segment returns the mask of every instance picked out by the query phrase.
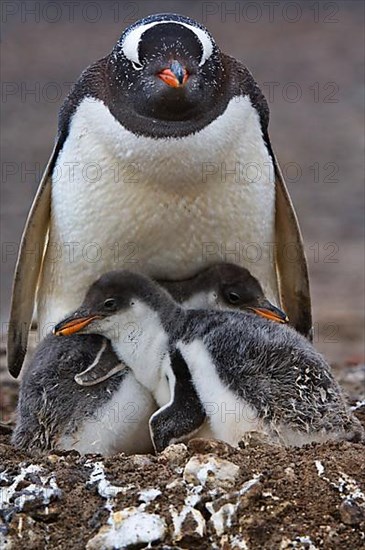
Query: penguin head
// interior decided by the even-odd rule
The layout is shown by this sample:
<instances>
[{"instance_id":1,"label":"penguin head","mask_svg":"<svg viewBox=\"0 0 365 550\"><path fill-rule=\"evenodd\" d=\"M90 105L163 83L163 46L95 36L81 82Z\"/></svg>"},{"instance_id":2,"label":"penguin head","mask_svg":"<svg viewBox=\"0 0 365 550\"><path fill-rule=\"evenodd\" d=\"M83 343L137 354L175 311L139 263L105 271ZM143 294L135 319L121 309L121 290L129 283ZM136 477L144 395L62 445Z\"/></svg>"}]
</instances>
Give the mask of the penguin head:
<instances>
[{"instance_id":1,"label":"penguin head","mask_svg":"<svg viewBox=\"0 0 365 550\"><path fill-rule=\"evenodd\" d=\"M207 269L197 276L193 291L199 296L200 291L204 290L209 295L211 302L215 302L215 307L229 308L252 311L257 314L268 319L283 323L288 323L289 319L285 313L270 302L265 296L259 281L246 269L238 265L227 263L221 263Z\"/></svg>"},{"instance_id":2,"label":"penguin head","mask_svg":"<svg viewBox=\"0 0 365 550\"><path fill-rule=\"evenodd\" d=\"M110 59L110 69L113 75L110 80L112 109L117 112L123 107L118 103L128 101L131 115L169 122L181 122L198 119L205 113L212 109L221 90L224 80L224 71L221 59L221 53L207 29L195 21L187 17L174 14L157 14L138 21L125 30L112 52Z\"/></svg>"},{"instance_id":3,"label":"penguin head","mask_svg":"<svg viewBox=\"0 0 365 550\"><path fill-rule=\"evenodd\" d=\"M141 323L150 316L151 311L155 318L157 313L163 313L168 316L169 310L173 311L178 307L166 291L147 277L127 271L113 271L104 274L92 284L86 294L82 305L73 313L55 326L53 330L53 334L65 336L79 332L100 334L113 339L113 335L118 334L121 327L129 323Z\"/></svg>"}]
</instances>

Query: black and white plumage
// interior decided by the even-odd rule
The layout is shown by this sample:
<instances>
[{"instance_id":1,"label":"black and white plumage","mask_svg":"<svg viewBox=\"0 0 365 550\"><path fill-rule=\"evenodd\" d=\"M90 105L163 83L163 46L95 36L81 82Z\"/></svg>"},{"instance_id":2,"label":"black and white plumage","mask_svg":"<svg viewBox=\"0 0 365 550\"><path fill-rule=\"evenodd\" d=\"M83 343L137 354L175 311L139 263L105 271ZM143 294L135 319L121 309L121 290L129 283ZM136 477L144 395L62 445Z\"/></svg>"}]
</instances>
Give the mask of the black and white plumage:
<instances>
[{"instance_id":1,"label":"black and white plumage","mask_svg":"<svg viewBox=\"0 0 365 550\"><path fill-rule=\"evenodd\" d=\"M230 251L239 249L236 263L248 267L260 282L268 299L286 311L296 329L307 335L311 327L311 311L307 269L299 226L269 140L268 129L269 112L265 98L245 65L222 53L207 29L189 18L171 14L158 14L139 21L124 31L111 53L84 70L60 110L58 139L30 212L23 236L14 281L8 340L8 363L10 372L15 376L19 374L26 351L28 332L33 313L37 288L37 313L40 330L58 321L74 308L91 283L104 272L121 267L128 267L157 279L180 280L191 276L205 267L232 257ZM242 251L249 244L256 246L257 257L251 262ZM295 260L288 261L288 247L295 248ZM29 251L35 249L39 252L29 265Z\"/></svg>"},{"instance_id":2,"label":"black and white plumage","mask_svg":"<svg viewBox=\"0 0 365 550\"><path fill-rule=\"evenodd\" d=\"M148 427L149 416L156 410L156 404L149 391L137 382L132 372L127 368L102 381L91 387L75 383L75 376L86 367L92 365L97 356L101 367L107 367L111 370L119 365L120 361L106 339L96 335L80 335L76 334L62 340L49 334L39 345L21 381L17 414L17 423L12 438L13 445L33 453L46 452L54 449L77 450L82 454L89 453L99 453L107 456L122 451L128 454L150 452L152 448Z\"/></svg>"},{"instance_id":3,"label":"black and white plumage","mask_svg":"<svg viewBox=\"0 0 365 550\"><path fill-rule=\"evenodd\" d=\"M287 445L301 445L315 441L321 442L330 439L354 439L363 437L361 425L346 407L344 397L326 362L307 340L290 327L268 321L248 312L213 311L184 309L172 300L168 293L144 276L123 272L112 272L103 276L91 286L81 307L71 316L55 327L55 333L61 335L73 331L94 332L109 337L116 353L133 371L138 381L151 391L161 409L153 415L150 422L153 439L158 451L170 442L187 436L202 424L206 415L212 436L236 445L247 431L262 431L271 441ZM115 322L120 328L126 323L135 323L135 339L128 346L114 331ZM200 402L203 407L183 407L184 399L190 398L195 391L195 405ZM180 377L187 379L191 376L191 384L181 383ZM213 413L210 404L215 404L219 409Z\"/></svg>"},{"instance_id":4,"label":"black and white plumage","mask_svg":"<svg viewBox=\"0 0 365 550\"><path fill-rule=\"evenodd\" d=\"M107 455L122 451L126 453L149 452L152 448L148 427L149 418L158 408L150 392L135 379L133 372L122 363L111 347L110 341L101 336L93 334L73 334L66 339L50 335L39 345L21 381L17 424L13 439L14 445L33 451L46 451L52 449L75 449L82 453L95 452ZM221 309L228 308L254 308L259 315L276 316L276 321L285 322L285 314L267 302L259 283L246 270L230 263L209 268L191 279L177 283L161 282L178 302L189 306ZM136 325L132 323L128 327L123 339L126 343L133 339Z\"/></svg>"},{"instance_id":5,"label":"black and white plumage","mask_svg":"<svg viewBox=\"0 0 365 550\"><path fill-rule=\"evenodd\" d=\"M269 302L266 298L259 282L252 276L248 270L233 264L225 263L207 268L190 279L176 282L164 281L157 282L166 289L176 302L182 304L185 308L202 309L231 309L250 310L259 315L280 323L290 322L286 314ZM91 364L83 371L75 375L75 381L81 385L91 386L111 376L126 367L122 364L114 365L104 360L104 353L99 357L95 357Z\"/></svg>"}]
</instances>

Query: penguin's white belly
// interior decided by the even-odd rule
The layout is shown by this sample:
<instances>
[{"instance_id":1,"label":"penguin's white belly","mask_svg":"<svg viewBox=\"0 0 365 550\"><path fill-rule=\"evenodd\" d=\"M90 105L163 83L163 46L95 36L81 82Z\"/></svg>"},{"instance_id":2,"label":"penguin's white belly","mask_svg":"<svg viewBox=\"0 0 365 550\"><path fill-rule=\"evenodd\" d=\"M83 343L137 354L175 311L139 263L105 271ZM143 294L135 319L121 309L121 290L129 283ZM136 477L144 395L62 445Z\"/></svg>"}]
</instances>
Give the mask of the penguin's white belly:
<instances>
[{"instance_id":1,"label":"penguin's white belly","mask_svg":"<svg viewBox=\"0 0 365 550\"><path fill-rule=\"evenodd\" d=\"M52 221L43 277L40 285L39 308L40 323L54 322L79 305L88 286L100 275L109 270L124 268L143 272L157 278L180 279L190 276L203 267L221 261L230 261L247 267L261 282L269 298L278 303L277 285L273 254L274 232L275 190L272 163L263 140L258 116L247 98L233 99L223 114L200 132L181 139L155 139L137 136L123 128L100 101L88 98L79 107L72 120L69 135L59 156L52 183Z\"/></svg>"},{"instance_id":2,"label":"penguin's white belly","mask_svg":"<svg viewBox=\"0 0 365 550\"><path fill-rule=\"evenodd\" d=\"M76 433L68 435L63 435L58 442L58 448L68 450L73 449L78 451L82 454L91 453L98 453L109 456L118 452L123 452L127 454L138 453L147 453L153 450L152 443L150 438L148 422L150 417L156 410L156 404L149 392L137 382L131 371L123 380L119 389L98 409L93 417L84 419Z\"/></svg>"},{"instance_id":3,"label":"penguin's white belly","mask_svg":"<svg viewBox=\"0 0 365 550\"><path fill-rule=\"evenodd\" d=\"M232 445L237 445L246 432L261 431L262 424L255 410L246 402L238 397L236 393L223 384L217 372L213 362L202 341L196 340L189 344L178 343L177 347L181 352L190 370L195 388L206 411L208 424L212 437L223 440ZM205 429L205 433L209 434L209 430Z\"/></svg>"}]
</instances>

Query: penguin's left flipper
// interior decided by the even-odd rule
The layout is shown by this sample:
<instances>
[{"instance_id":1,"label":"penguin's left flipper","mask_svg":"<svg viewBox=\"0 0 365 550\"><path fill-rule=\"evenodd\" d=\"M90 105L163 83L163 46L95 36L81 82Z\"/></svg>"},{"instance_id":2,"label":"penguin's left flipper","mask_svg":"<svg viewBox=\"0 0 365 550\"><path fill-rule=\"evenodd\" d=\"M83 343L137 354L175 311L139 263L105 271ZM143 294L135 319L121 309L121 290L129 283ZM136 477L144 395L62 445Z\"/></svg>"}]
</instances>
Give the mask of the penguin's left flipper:
<instances>
[{"instance_id":1,"label":"penguin's left flipper","mask_svg":"<svg viewBox=\"0 0 365 550\"><path fill-rule=\"evenodd\" d=\"M13 285L7 344L7 354L8 368L11 375L16 378L19 374L23 363L27 348L28 335L32 319L38 282L48 238L51 204L51 175L59 150L59 146L57 142L51 155L40 183L24 228L19 249Z\"/></svg>"},{"instance_id":2,"label":"penguin's left flipper","mask_svg":"<svg viewBox=\"0 0 365 550\"><path fill-rule=\"evenodd\" d=\"M170 444L180 441L189 437L201 427L206 418L206 413L193 384L189 369L180 351L175 349L171 357L171 366L174 376L174 381L170 381L171 401L152 415L149 422L151 438L156 452L161 452Z\"/></svg>"},{"instance_id":3,"label":"penguin's left flipper","mask_svg":"<svg viewBox=\"0 0 365 550\"><path fill-rule=\"evenodd\" d=\"M289 318L291 326L312 341L312 320L310 290L307 264L302 237L296 214L287 189L278 163L272 152L275 166L276 208L275 223L276 247L276 263L278 272L282 306ZM293 259L289 258L293 253Z\"/></svg>"},{"instance_id":4,"label":"penguin's left flipper","mask_svg":"<svg viewBox=\"0 0 365 550\"><path fill-rule=\"evenodd\" d=\"M104 337L102 347L96 355L92 363L84 370L74 376L74 380L81 386L92 386L101 383L117 373L127 369L126 365L118 360L119 359L114 352L110 342L110 341Z\"/></svg>"}]
</instances>

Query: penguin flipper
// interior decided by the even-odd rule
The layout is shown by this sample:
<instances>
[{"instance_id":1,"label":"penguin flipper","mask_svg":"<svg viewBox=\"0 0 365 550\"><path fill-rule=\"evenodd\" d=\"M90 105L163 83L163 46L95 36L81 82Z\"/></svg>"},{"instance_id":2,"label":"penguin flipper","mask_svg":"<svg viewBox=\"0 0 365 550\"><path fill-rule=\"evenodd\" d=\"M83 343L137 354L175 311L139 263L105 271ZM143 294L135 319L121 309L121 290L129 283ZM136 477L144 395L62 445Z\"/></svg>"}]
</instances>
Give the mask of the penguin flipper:
<instances>
[{"instance_id":1,"label":"penguin flipper","mask_svg":"<svg viewBox=\"0 0 365 550\"><path fill-rule=\"evenodd\" d=\"M171 357L171 367L175 376L175 382L172 389L170 402L152 415L149 422L151 438L156 452L161 452L170 444L180 441L188 437L198 430L205 421L206 414L203 406L193 384L189 369L180 351L176 349Z\"/></svg>"},{"instance_id":2,"label":"penguin flipper","mask_svg":"<svg viewBox=\"0 0 365 550\"><path fill-rule=\"evenodd\" d=\"M312 339L312 319L311 304L308 269L302 237L297 217L278 163L274 157L276 177L275 181L276 189L276 211L275 220L276 250L276 262L283 309L288 315L291 325L299 332L308 338ZM294 255L293 261L290 258L290 254Z\"/></svg>"},{"instance_id":3,"label":"penguin flipper","mask_svg":"<svg viewBox=\"0 0 365 550\"><path fill-rule=\"evenodd\" d=\"M51 203L51 174L60 146L56 143L41 180L25 224L20 244L13 283L7 343L7 352L8 370L13 377L17 378L21 370L27 348L28 335L33 315L36 291L48 237Z\"/></svg>"},{"instance_id":4,"label":"penguin flipper","mask_svg":"<svg viewBox=\"0 0 365 550\"><path fill-rule=\"evenodd\" d=\"M89 366L81 372L75 375L74 378L75 382L81 386L92 386L106 380L115 374L127 368L125 364L121 362L114 352L109 339L103 338L102 346Z\"/></svg>"}]
</instances>

